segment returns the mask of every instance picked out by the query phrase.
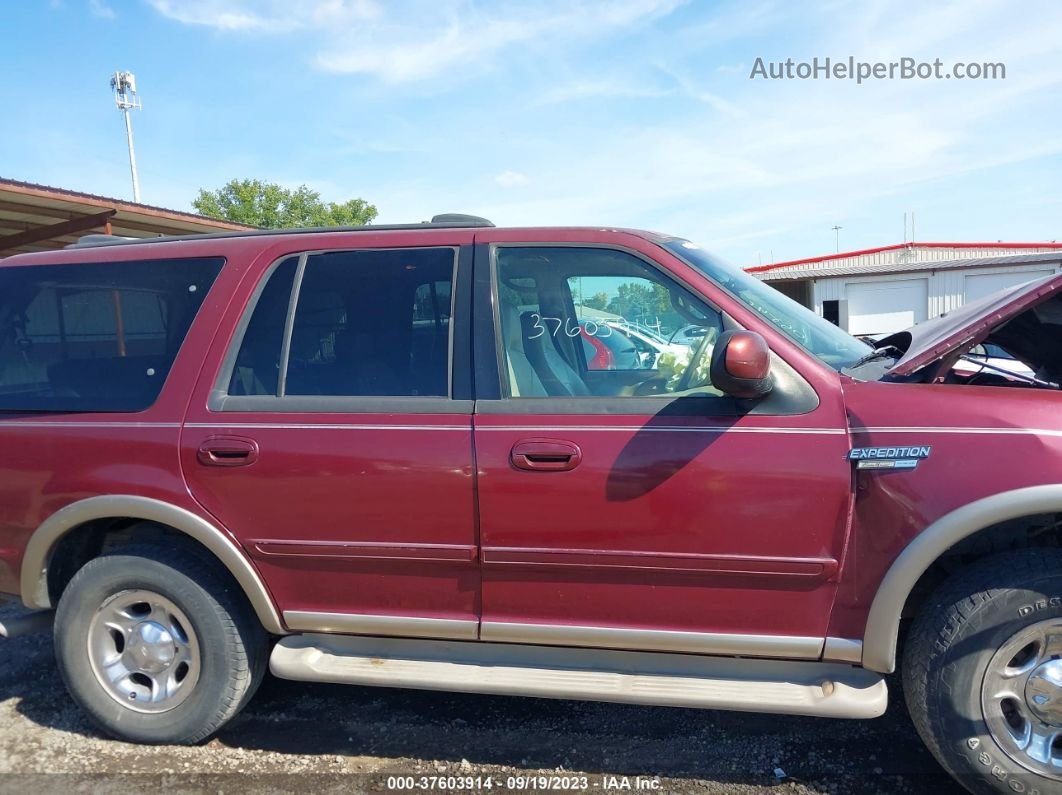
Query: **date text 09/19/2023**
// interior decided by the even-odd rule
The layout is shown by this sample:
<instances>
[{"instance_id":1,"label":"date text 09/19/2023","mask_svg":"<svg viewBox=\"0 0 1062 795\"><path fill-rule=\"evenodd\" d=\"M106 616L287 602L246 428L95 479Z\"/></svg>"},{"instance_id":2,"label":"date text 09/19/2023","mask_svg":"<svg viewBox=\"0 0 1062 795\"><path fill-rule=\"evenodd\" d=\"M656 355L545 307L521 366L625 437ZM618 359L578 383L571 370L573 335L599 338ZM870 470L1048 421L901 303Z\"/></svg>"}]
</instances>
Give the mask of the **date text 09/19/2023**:
<instances>
[{"instance_id":1,"label":"date text 09/19/2023","mask_svg":"<svg viewBox=\"0 0 1062 795\"><path fill-rule=\"evenodd\" d=\"M601 775L593 777L580 774L532 775L511 775L504 777L473 775L389 776L386 781L386 789L392 791L491 791L495 790L520 792L533 791L660 791L663 784L658 777L613 775Z\"/></svg>"}]
</instances>

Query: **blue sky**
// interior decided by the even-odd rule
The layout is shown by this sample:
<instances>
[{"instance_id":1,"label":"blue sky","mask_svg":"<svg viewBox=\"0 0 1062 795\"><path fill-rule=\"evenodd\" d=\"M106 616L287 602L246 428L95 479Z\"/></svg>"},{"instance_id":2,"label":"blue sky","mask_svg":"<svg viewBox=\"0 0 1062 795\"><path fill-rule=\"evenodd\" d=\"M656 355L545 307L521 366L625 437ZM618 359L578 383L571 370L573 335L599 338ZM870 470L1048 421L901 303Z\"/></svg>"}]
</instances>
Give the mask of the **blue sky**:
<instances>
[{"instance_id":1,"label":"blue sky","mask_svg":"<svg viewBox=\"0 0 1062 795\"><path fill-rule=\"evenodd\" d=\"M1062 3L971 0L956 3L657 0L412 0L6 0L0 4L0 63L5 111L0 130L0 176L127 198L131 195L121 117L109 96L108 75L118 69L135 71L145 108L133 116L143 201L187 211L199 187L216 187L233 177L259 177L289 185L308 184L332 201L361 196L380 207L379 222L422 220L444 210L483 214L500 224L591 224L645 227L687 236L742 266L832 252L838 224L842 250L901 242L904 211L916 212L918 240L1062 240L1062 62L1057 42L1062 26ZM816 57L1006 63L1004 80L768 81L749 77L754 62Z\"/></svg>"}]
</instances>

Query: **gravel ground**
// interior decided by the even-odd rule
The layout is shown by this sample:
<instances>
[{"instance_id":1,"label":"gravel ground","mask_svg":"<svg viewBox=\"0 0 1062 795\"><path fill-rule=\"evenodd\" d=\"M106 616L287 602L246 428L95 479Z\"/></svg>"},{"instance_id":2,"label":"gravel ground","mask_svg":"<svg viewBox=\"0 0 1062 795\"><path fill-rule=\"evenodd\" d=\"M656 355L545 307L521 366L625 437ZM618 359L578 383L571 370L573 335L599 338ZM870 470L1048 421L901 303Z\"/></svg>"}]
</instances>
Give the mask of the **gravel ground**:
<instances>
[{"instance_id":1,"label":"gravel ground","mask_svg":"<svg viewBox=\"0 0 1062 795\"><path fill-rule=\"evenodd\" d=\"M885 718L861 722L792 717L294 683L268 678L248 709L209 743L200 747L138 746L103 738L71 703L55 668L50 635L42 634L0 642L0 793L50 792L109 793L167 790L174 792L388 792L388 776L492 776L495 791L506 791L510 775L586 774L590 790L655 787L656 792L801 795L855 793L938 795L961 792L927 753L908 721L894 683L892 704Z\"/></svg>"}]
</instances>

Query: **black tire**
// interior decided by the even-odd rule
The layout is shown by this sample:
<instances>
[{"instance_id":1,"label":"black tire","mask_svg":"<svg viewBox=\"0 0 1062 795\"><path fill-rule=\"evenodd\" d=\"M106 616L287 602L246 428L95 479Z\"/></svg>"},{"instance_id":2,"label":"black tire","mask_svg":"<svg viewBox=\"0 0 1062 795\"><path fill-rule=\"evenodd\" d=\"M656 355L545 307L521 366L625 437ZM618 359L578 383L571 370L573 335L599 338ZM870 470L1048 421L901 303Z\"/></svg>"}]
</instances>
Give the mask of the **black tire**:
<instances>
[{"instance_id":1,"label":"black tire","mask_svg":"<svg viewBox=\"0 0 1062 795\"><path fill-rule=\"evenodd\" d=\"M917 730L939 763L970 791L978 795L1062 793L1062 779L1049 777L1018 760L1022 752L1004 748L991 731L982 702L982 687L990 668L996 670L995 654L1041 622L1062 620L1062 549L1030 549L996 555L977 562L953 575L927 600L909 632L903 658L902 673L906 704Z\"/></svg>"},{"instance_id":2,"label":"black tire","mask_svg":"<svg viewBox=\"0 0 1062 795\"><path fill-rule=\"evenodd\" d=\"M235 582L216 561L183 545L138 545L121 548L91 561L78 571L62 594L56 614L54 636L58 669L72 697L99 728L116 738L148 744L191 744L204 741L241 710L259 686L267 666L268 637ZM175 605L187 618L196 639L198 665L196 678L181 702L167 711L145 714L118 701L94 671L90 658L89 629L97 612L109 600L122 598L121 594L140 590L157 593Z\"/></svg>"}]
</instances>

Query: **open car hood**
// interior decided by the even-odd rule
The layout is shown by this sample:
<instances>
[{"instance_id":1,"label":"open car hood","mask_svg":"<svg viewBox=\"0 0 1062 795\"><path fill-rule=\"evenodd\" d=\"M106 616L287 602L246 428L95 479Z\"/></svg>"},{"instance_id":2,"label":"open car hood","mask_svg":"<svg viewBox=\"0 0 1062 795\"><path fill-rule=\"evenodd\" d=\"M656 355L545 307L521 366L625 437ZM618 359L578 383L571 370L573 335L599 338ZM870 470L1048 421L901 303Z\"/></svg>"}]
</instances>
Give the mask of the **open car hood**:
<instances>
[{"instance_id":1,"label":"open car hood","mask_svg":"<svg viewBox=\"0 0 1062 795\"><path fill-rule=\"evenodd\" d=\"M1002 290L975 302L882 339L878 346L892 345L905 352L888 373L889 377L909 375L963 345L971 342L1062 291L1062 272ZM1008 347L1015 355L1022 354L1021 359L1031 358L1038 361L1028 362L1034 369L1046 364L1045 358L1062 356L1062 351L1044 351L1042 341L1029 340L1028 345L1023 345L1023 335L1016 334ZM1049 317L1041 320L1052 325L1062 323L1062 318Z\"/></svg>"}]
</instances>

